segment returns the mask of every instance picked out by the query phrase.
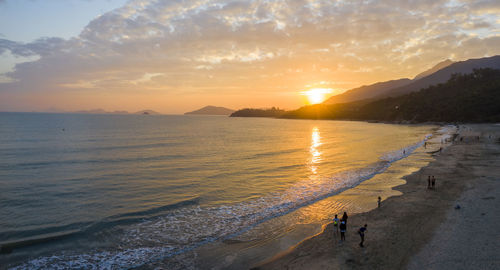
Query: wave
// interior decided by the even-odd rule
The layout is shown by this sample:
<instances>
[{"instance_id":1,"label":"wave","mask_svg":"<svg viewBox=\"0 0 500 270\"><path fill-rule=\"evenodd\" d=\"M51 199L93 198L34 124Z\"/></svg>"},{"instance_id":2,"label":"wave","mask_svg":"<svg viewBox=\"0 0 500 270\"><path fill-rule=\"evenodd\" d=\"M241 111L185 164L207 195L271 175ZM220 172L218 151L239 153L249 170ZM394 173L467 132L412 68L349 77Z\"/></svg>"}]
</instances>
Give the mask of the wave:
<instances>
[{"instance_id":1,"label":"wave","mask_svg":"<svg viewBox=\"0 0 500 270\"><path fill-rule=\"evenodd\" d=\"M51 227L33 230L15 231L0 232L0 239L4 239L0 244L0 253L9 253L14 249L26 247L48 242L60 240L75 236L92 237L92 234L104 230L120 225L121 226L141 222L145 220L161 216L165 214L165 212L188 206L199 205L200 197L196 197L175 203L162 206L142 211L132 212L108 217L98 222L83 222L70 224L62 226Z\"/></svg>"},{"instance_id":2,"label":"wave","mask_svg":"<svg viewBox=\"0 0 500 270\"><path fill-rule=\"evenodd\" d=\"M11 164L7 163L0 165L0 169L11 169L15 168L28 169L35 169L43 167L55 166L68 165L93 164L114 163L120 164L130 162L160 161L184 158L184 155L157 155L159 156L143 157L121 158L112 158L90 159L84 159L80 160L76 159L70 160L54 160L35 162L27 162L15 163Z\"/></svg>"},{"instance_id":3,"label":"wave","mask_svg":"<svg viewBox=\"0 0 500 270\"><path fill-rule=\"evenodd\" d=\"M306 179L298 182L286 191L232 205L226 205L210 207L202 207L196 203L189 203L173 208L159 208L115 217L123 223L123 219L139 217L150 216L138 222L127 222L128 226L123 227L118 245L119 249L100 251L88 254L63 255L37 258L12 269L33 268L42 268L46 266L66 268L76 266L88 268L107 269L139 267L144 264L166 259L176 255L184 253L211 242L233 238L271 219L288 214L296 210L337 194L347 189L352 188L380 173L384 172L391 164L412 154L418 147L422 146L432 135L427 135L422 141L382 155L379 161L363 168L343 171L329 177L314 180Z\"/></svg>"},{"instance_id":4,"label":"wave","mask_svg":"<svg viewBox=\"0 0 500 270\"><path fill-rule=\"evenodd\" d=\"M427 134L422 141L420 141L416 143L397 150L389 152L381 156L380 159L384 161L391 162L391 163L402 159L409 156L412 153L419 147L423 146L426 141L434 135L431 134Z\"/></svg>"},{"instance_id":5,"label":"wave","mask_svg":"<svg viewBox=\"0 0 500 270\"><path fill-rule=\"evenodd\" d=\"M299 152L303 150L302 148L295 148L293 149L287 149L279 151L270 151L259 153L257 153L249 157L244 157L247 159L251 159L264 157L275 156L286 154L289 154Z\"/></svg>"},{"instance_id":6,"label":"wave","mask_svg":"<svg viewBox=\"0 0 500 270\"><path fill-rule=\"evenodd\" d=\"M58 149L58 153L82 153L100 151L127 150L134 149L141 149L168 147L177 146L182 144L178 142L164 142L158 143L154 143L131 144L115 145L110 145L98 146L90 145L86 147L70 147L62 149ZM46 153L50 153L53 148L41 147L11 147L7 146L0 149L0 153L9 153L13 151L20 152L24 152L25 154L29 154L33 151L37 151ZM39 145L44 142L48 142L51 140L36 139L31 140L23 140L23 142L35 142ZM82 141L79 143L97 143L102 141L94 140L88 140ZM78 144L79 142L74 142L74 144ZM164 139L163 137L158 139Z\"/></svg>"},{"instance_id":7,"label":"wave","mask_svg":"<svg viewBox=\"0 0 500 270\"><path fill-rule=\"evenodd\" d=\"M38 234L36 237L19 239L15 241L0 243L0 254L6 254L10 253L15 249L31 246L35 245L63 239L72 236L76 235L82 231L78 230L71 230L73 231L68 231L52 233L48 234L40 235Z\"/></svg>"}]
</instances>

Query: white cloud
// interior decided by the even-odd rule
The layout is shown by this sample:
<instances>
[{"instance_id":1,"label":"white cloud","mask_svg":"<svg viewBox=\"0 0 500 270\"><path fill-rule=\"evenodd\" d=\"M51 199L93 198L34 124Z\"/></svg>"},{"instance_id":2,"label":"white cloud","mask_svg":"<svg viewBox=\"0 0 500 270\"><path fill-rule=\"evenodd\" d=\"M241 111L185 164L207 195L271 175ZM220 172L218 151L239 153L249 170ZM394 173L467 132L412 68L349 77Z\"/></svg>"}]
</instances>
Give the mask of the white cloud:
<instances>
[{"instance_id":1,"label":"white cloud","mask_svg":"<svg viewBox=\"0 0 500 270\"><path fill-rule=\"evenodd\" d=\"M144 84L152 88L168 84L167 91L187 92L191 89L215 89L231 91L247 87L262 92L274 89L301 87L306 84L324 80L353 81L351 87L375 81L415 75L428 65L453 56L458 60L500 53L498 45L498 19L492 19L491 14L499 9L498 1L383 1L279 0L227 1L211 0L183 1L179 0L157 1L135 0L116 10L103 14L89 23L78 37L67 40L56 38L43 38L27 44L0 39L0 54L7 51L15 55L26 57L35 55L41 58L34 62L18 64L12 72L5 74L13 81L0 84L0 91L43 91L49 89L100 89L108 92L138 89L144 90ZM288 70L294 70L291 78Z\"/></svg>"}]
</instances>

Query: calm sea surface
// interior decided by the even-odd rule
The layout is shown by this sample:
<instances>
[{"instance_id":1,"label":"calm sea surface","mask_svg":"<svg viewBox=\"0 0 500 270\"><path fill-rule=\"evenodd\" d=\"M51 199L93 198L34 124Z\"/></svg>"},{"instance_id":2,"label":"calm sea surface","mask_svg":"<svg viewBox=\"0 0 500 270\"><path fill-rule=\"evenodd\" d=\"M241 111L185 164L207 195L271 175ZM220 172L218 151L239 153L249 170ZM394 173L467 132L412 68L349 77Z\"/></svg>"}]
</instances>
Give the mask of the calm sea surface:
<instances>
[{"instance_id":1,"label":"calm sea surface","mask_svg":"<svg viewBox=\"0 0 500 270\"><path fill-rule=\"evenodd\" d=\"M319 230L334 214L345 210L352 213L370 210L376 203L376 197L398 195L391 187L403 183L400 177L416 170L430 161L429 148L437 147L445 131L434 126L410 126L355 122L288 120L207 116L96 115L17 113L0 113L0 241L6 254L0 254L0 268L75 268L114 269L138 267L150 268L161 266L169 269L196 268L236 268L256 262L285 249ZM424 139L432 134L427 149L423 147Z\"/></svg>"}]
</instances>

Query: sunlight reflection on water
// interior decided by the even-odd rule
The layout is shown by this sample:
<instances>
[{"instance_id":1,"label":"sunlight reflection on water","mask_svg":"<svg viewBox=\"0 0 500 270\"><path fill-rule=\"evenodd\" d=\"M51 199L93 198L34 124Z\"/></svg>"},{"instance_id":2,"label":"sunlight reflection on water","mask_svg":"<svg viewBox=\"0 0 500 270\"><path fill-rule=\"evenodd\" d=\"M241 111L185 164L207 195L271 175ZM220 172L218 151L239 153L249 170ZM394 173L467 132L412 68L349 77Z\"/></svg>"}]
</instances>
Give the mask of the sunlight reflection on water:
<instances>
[{"instance_id":1,"label":"sunlight reflection on water","mask_svg":"<svg viewBox=\"0 0 500 270\"><path fill-rule=\"evenodd\" d=\"M309 164L310 169L313 175L315 175L319 172L317 172L318 166L317 166L322 160L321 156L322 152L318 148L322 145L320 133L318 127L313 127L312 132L311 139L311 143L310 150L311 156Z\"/></svg>"}]
</instances>

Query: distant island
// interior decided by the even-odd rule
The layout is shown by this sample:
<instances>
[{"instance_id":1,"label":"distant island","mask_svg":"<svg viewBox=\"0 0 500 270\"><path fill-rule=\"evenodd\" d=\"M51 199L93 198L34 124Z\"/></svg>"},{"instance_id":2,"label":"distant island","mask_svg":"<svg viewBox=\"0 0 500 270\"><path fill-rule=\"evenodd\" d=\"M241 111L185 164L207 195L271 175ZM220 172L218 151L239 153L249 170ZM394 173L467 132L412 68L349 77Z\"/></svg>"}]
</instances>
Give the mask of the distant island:
<instances>
[{"instance_id":1,"label":"distant island","mask_svg":"<svg viewBox=\"0 0 500 270\"><path fill-rule=\"evenodd\" d=\"M151 115L159 115L161 114L157 112L152 110L142 110L140 111L139 111L133 114Z\"/></svg>"},{"instance_id":2,"label":"distant island","mask_svg":"<svg viewBox=\"0 0 500 270\"><path fill-rule=\"evenodd\" d=\"M210 106L206 106L202 108L194 111L183 113L186 115L231 115L234 111L234 110L223 107Z\"/></svg>"},{"instance_id":3,"label":"distant island","mask_svg":"<svg viewBox=\"0 0 500 270\"><path fill-rule=\"evenodd\" d=\"M270 108L272 109L257 109L247 108L239 110L231 114L230 117L280 117L287 111L274 107Z\"/></svg>"},{"instance_id":4,"label":"distant island","mask_svg":"<svg viewBox=\"0 0 500 270\"><path fill-rule=\"evenodd\" d=\"M160 115L160 113L152 110L143 110L132 113L131 113L127 111L108 111L101 109L82 110L76 111L65 111L53 109L52 109L47 112L58 113L66 113L87 114L130 114L151 115Z\"/></svg>"}]
</instances>

